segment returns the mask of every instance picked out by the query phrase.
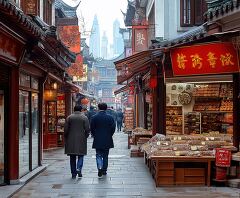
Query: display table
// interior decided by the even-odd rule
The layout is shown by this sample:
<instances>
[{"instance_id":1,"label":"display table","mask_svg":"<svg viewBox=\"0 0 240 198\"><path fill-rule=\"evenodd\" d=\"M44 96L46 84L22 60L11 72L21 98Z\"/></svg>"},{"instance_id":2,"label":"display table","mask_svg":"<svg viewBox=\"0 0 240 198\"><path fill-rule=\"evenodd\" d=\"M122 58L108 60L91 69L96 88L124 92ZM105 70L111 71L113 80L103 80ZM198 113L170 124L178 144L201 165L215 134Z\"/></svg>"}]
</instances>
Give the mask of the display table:
<instances>
[{"instance_id":1,"label":"display table","mask_svg":"<svg viewBox=\"0 0 240 198\"><path fill-rule=\"evenodd\" d=\"M205 185L210 186L211 176L211 163L215 161L215 157L211 156L198 157L182 156L152 156L149 158L145 158L145 162L148 166L155 181L157 188L158 186L173 185Z\"/></svg>"}]
</instances>

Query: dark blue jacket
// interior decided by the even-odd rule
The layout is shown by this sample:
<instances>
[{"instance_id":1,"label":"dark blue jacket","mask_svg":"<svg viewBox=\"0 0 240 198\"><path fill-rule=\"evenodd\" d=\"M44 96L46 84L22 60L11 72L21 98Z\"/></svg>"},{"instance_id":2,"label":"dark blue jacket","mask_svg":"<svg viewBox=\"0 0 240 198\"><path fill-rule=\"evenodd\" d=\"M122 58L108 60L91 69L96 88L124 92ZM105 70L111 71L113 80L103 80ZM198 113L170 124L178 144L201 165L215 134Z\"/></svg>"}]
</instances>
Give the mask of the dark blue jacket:
<instances>
[{"instance_id":1,"label":"dark blue jacket","mask_svg":"<svg viewBox=\"0 0 240 198\"><path fill-rule=\"evenodd\" d=\"M92 117L91 124L91 133L94 139L93 142L92 148L101 149L106 149L113 148L114 146L112 137L115 131L115 123L113 117L109 115L104 111L101 111Z\"/></svg>"}]
</instances>

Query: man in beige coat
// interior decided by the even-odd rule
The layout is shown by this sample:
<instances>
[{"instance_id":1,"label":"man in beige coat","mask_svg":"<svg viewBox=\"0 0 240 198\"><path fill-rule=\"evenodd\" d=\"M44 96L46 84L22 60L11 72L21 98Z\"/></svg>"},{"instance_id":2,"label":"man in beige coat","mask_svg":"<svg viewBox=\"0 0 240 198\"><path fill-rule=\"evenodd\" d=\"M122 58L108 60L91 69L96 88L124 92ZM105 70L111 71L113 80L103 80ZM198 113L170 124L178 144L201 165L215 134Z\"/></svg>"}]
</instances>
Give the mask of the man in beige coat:
<instances>
[{"instance_id":1,"label":"man in beige coat","mask_svg":"<svg viewBox=\"0 0 240 198\"><path fill-rule=\"evenodd\" d=\"M87 153L87 139L89 135L90 131L90 128L88 119L84 114L82 111L82 107L80 106L75 106L74 109L74 113L68 117L67 117L64 128L65 146L65 154L69 155L70 157L70 162L72 178L75 180L77 173L79 177L82 177L82 170L84 154L85 156ZM76 164L76 159L77 155L78 157L77 163Z\"/></svg>"}]
</instances>

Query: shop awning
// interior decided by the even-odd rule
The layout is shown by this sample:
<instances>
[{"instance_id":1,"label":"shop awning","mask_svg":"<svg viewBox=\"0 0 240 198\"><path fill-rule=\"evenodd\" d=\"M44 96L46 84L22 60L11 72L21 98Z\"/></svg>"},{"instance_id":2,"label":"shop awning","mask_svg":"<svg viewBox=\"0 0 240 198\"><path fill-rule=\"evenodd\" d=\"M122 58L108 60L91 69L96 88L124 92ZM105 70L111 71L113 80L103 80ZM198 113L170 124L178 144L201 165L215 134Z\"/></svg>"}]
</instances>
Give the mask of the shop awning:
<instances>
[{"instance_id":1,"label":"shop awning","mask_svg":"<svg viewBox=\"0 0 240 198\"><path fill-rule=\"evenodd\" d=\"M115 62L114 63L116 68L118 72L117 80L118 84L120 84L128 80L134 76L142 72L143 72L147 73L153 60L160 56L163 52L163 49L152 49L148 50L140 52L128 57Z\"/></svg>"},{"instance_id":2,"label":"shop awning","mask_svg":"<svg viewBox=\"0 0 240 198\"><path fill-rule=\"evenodd\" d=\"M114 91L115 96L116 95L123 92L128 90L128 85L124 85L126 86L123 86L120 88Z\"/></svg>"},{"instance_id":3,"label":"shop awning","mask_svg":"<svg viewBox=\"0 0 240 198\"><path fill-rule=\"evenodd\" d=\"M72 83L72 82L67 81L65 82L67 89L68 87L71 91L71 92L75 93L79 93L80 90L78 86Z\"/></svg>"}]
</instances>

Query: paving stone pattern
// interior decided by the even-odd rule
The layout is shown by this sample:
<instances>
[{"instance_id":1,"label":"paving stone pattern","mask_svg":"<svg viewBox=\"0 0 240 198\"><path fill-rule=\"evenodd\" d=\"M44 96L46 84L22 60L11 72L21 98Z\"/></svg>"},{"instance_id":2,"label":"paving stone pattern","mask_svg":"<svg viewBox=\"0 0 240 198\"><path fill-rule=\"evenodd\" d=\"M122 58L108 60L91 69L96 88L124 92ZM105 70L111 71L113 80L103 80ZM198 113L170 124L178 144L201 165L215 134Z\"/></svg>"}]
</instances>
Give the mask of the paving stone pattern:
<instances>
[{"instance_id":1,"label":"paving stone pattern","mask_svg":"<svg viewBox=\"0 0 240 198\"><path fill-rule=\"evenodd\" d=\"M167 197L182 198L188 198L192 197L197 198L233 198L240 198L240 190L232 188L224 187L160 187L156 188L153 180L148 170L143 161L143 158L129 158L129 151L127 148L127 135L120 133L116 133L114 136L115 148L110 150L109 168L107 176L100 179L97 176L97 171L95 159L95 150L91 149L93 139L89 138L88 143L88 154L84 159L83 178L71 179L69 160L68 156L64 155L64 150L62 149L44 153L44 163L48 163L49 167L45 171L35 178L25 186L16 194L12 197L17 198L35 197L44 198L56 197L71 198L79 197L84 198L98 197L117 198L137 198L141 197L148 198L155 198L159 197L163 198Z\"/></svg>"}]
</instances>

